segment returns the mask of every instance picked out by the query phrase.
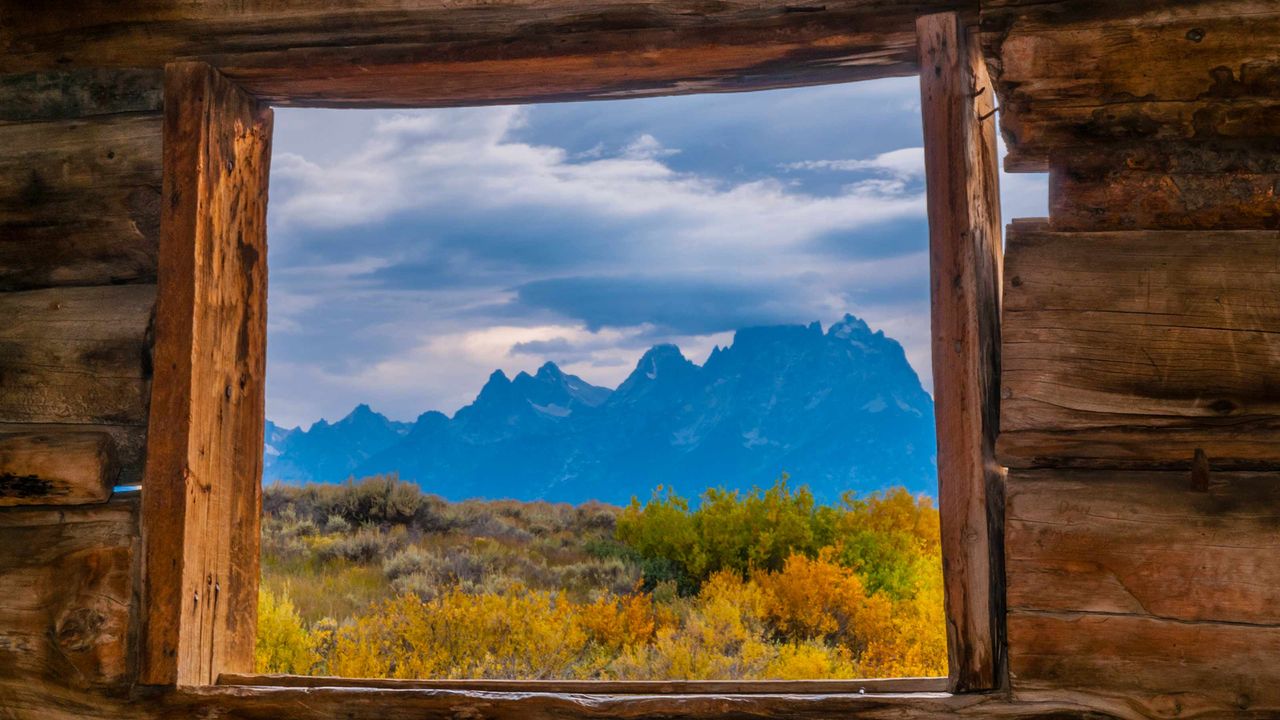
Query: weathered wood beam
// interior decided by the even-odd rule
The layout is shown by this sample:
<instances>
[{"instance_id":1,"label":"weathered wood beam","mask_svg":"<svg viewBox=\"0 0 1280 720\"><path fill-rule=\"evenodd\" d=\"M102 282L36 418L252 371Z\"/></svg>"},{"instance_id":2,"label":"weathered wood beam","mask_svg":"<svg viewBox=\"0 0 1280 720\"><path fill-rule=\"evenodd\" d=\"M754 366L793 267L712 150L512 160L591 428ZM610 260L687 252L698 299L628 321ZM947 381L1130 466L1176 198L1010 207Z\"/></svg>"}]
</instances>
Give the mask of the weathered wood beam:
<instances>
[{"instance_id":1,"label":"weathered wood beam","mask_svg":"<svg viewBox=\"0 0 1280 720\"><path fill-rule=\"evenodd\" d=\"M34 433L13 434L0 432L0 506L97 503L108 500L119 472L113 440L109 434L101 432L66 431L42 434Z\"/></svg>"},{"instance_id":2,"label":"weathered wood beam","mask_svg":"<svg viewBox=\"0 0 1280 720\"><path fill-rule=\"evenodd\" d=\"M1138 142L1056 151L1050 161L1050 215L1052 229L1071 231L1151 229L1186 230L1280 229L1280 142L1272 139L1243 142Z\"/></svg>"},{"instance_id":3,"label":"weathered wood beam","mask_svg":"<svg viewBox=\"0 0 1280 720\"><path fill-rule=\"evenodd\" d=\"M225 686L284 687L334 687L437 690L456 690L480 692L525 692L642 695L666 694L687 695L786 695L805 694L828 695L845 693L864 694L942 693L947 691L947 679L939 677L882 678L858 680L763 680L737 681L701 680L636 680L618 681L596 680L416 679L355 678L260 674L254 675L221 674L217 684Z\"/></svg>"},{"instance_id":4,"label":"weathered wood beam","mask_svg":"<svg viewBox=\"0 0 1280 720\"><path fill-rule=\"evenodd\" d=\"M150 371L149 325L157 288L150 285L126 285L103 287L71 287L0 294L0 358L0 423L80 423L142 426L146 421Z\"/></svg>"},{"instance_id":5,"label":"weathered wood beam","mask_svg":"<svg viewBox=\"0 0 1280 720\"><path fill-rule=\"evenodd\" d=\"M145 113L37 123L0 124L0 216L0 291L35 289L56 286L154 282L158 236L161 141L160 115Z\"/></svg>"},{"instance_id":6,"label":"weathered wood beam","mask_svg":"<svg viewBox=\"0 0 1280 720\"><path fill-rule=\"evenodd\" d=\"M0 123L50 121L121 113L158 112L162 109L163 70L159 68L75 68L0 75Z\"/></svg>"},{"instance_id":7,"label":"weathered wood beam","mask_svg":"<svg viewBox=\"0 0 1280 720\"><path fill-rule=\"evenodd\" d=\"M1270 0L1159 0L1137 3L1102 0L1055 0L1048 2L983 2L983 37L1001 100L1001 125L1010 150L1005 166L1011 170L1046 170L1052 151L1109 142L1144 140L1165 142L1217 138L1262 139L1280 135L1280 102L1274 93L1280 66L1280 8Z\"/></svg>"},{"instance_id":8,"label":"weathered wood beam","mask_svg":"<svg viewBox=\"0 0 1280 720\"><path fill-rule=\"evenodd\" d=\"M118 467L118 474L115 480L116 485L138 485L141 481L145 457L146 429L145 424L116 425L108 424L82 423L69 424L49 423L26 423L0 422L0 435L59 435L70 432L81 433L99 433L108 437L112 446L112 452Z\"/></svg>"},{"instance_id":9,"label":"weathered wood beam","mask_svg":"<svg viewBox=\"0 0 1280 720\"><path fill-rule=\"evenodd\" d=\"M1009 608L1020 610L1141 615L1184 622L1229 623L1280 627L1280 474L1214 472L1206 492L1191 491L1188 472L1054 470L1020 470L1009 473L1006 545Z\"/></svg>"},{"instance_id":10,"label":"weathered wood beam","mask_svg":"<svg viewBox=\"0 0 1280 720\"><path fill-rule=\"evenodd\" d=\"M0 510L0 629L0 706L23 717L21 708L11 705L12 696L22 692L41 691L53 697L60 689L97 690L120 694L133 679L131 626L136 568L137 500L115 500L106 504L80 508L46 509L8 508ZM40 708L32 707L30 717L38 716Z\"/></svg>"},{"instance_id":11,"label":"weathered wood beam","mask_svg":"<svg viewBox=\"0 0 1280 720\"><path fill-rule=\"evenodd\" d=\"M164 194L155 339L155 374L145 480L143 536L145 545L146 597L141 683L160 685L208 685L222 672L244 672L252 669L257 600L266 328L266 207L272 112L202 62L169 66L165 86Z\"/></svg>"},{"instance_id":12,"label":"weathered wood beam","mask_svg":"<svg viewBox=\"0 0 1280 720\"><path fill-rule=\"evenodd\" d=\"M1280 698L1271 669L1280 657L1280 626L1247 626L1218 623L1189 623L1126 614L1011 611L1009 621L1014 698L1034 698L1037 691L1052 690L1071 692L1084 688L1105 688L1111 695L1123 697L1135 717L1231 717L1274 717L1280 710Z\"/></svg>"},{"instance_id":13,"label":"weathered wood beam","mask_svg":"<svg viewBox=\"0 0 1280 720\"><path fill-rule=\"evenodd\" d=\"M1013 224L1007 242L1000 458L1006 465L1155 468L1189 468L1196 449L1204 450L1213 469L1280 468L1280 446L1275 441L1280 424L1280 287L1280 242L1273 231L1055 233L1041 226Z\"/></svg>"},{"instance_id":14,"label":"weathered wood beam","mask_svg":"<svg viewBox=\"0 0 1280 720\"><path fill-rule=\"evenodd\" d=\"M998 416L1001 233L993 95L975 37L970 36L954 13L924 16L917 22L922 68L920 72L930 241L933 379L940 391L936 398L939 493L951 680L954 691L988 690L1002 685L1003 651L1001 620L1000 504L1002 472L993 458Z\"/></svg>"},{"instance_id":15,"label":"weathered wood beam","mask_svg":"<svg viewBox=\"0 0 1280 720\"><path fill-rule=\"evenodd\" d=\"M315 0L286 7L268 0L220 1L191 4L121 3L69 13L50 13L23 3L7 8L9 24L25 31L0 38L0 73L23 73L64 68L119 67L154 68L174 60L205 60L255 94L277 104L343 106L447 105L545 101L757 89L906 75L916 72L914 18L929 12L964 10L976 20L975 0L840 0L815 4L785 2L612 0L587 6L567 0L519 0L498 4L480 1Z\"/></svg>"},{"instance_id":16,"label":"weathered wood beam","mask_svg":"<svg viewBox=\"0 0 1280 720\"><path fill-rule=\"evenodd\" d=\"M1047 693L1072 694L1084 688L1116 697L1139 717L1263 717L1280 711L1280 694L1272 670L1280 660L1280 533L1280 476L1275 473L1214 473L1207 492L1191 491L1186 472L1013 470L1008 480L1006 551L1008 561L1010 661L1015 698L1031 701Z\"/></svg>"}]
</instances>

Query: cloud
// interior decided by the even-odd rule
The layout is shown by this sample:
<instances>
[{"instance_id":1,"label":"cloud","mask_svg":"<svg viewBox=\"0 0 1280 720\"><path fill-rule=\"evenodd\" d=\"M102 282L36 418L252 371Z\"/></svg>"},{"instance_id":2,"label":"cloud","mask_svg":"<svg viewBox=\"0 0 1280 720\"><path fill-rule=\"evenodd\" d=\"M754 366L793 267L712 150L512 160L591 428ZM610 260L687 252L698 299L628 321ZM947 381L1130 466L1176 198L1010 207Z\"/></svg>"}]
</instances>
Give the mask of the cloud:
<instances>
[{"instance_id":1,"label":"cloud","mask_svg":"<svg viewBox=\"0 0 1280 720\"><path fill-rule=\"evenodd\" d=\"M492 369L530 370L549 359L599 384L617 384L651 343L675 342L697 361L740 326L788 322L830 321L850 310L902 340L916 369L928 372L927 233L916 83L907 80L759 93L537 106L413 111L278 110L269 210L271 267L268 407L271 418L297 423L340 414L362 400L401 418L432 408L449 412L469 401ZM1042 179L1004 176L1008 219L1045 198ZM849 116L856 117L863 132L847 132Z\"/></svg>"},{"instance_id":2,"label":"cloud","mask_svg":"<svg viewBox=\"0 0 1280 720\"><path fill-rule=\"evenodd\" d=\"M701 277L695 278L627 276L599 276L558 278L531 282L516 288L516 301L533 307L551 310L565 317L582 322L588 330L595 331L603 328L632 327L648 324L658 331L687 335L697 335L729 331L749 325L795 322L813 316L815 309L826 306L819 283L810 278L769 279L752 282ZM823 314L834 314L839 308L828 306Z\"/></svg>"},{"instance_id":3,"label":"cloud","mask_svg":"<svg viewBox=\"0 0 1280 720\"><path fill-rule=\"evenodd\" d=\"M850 172L859 171L871 171L884 174L902 181L917 179L924 177L924 147L908 147L881 153L870 159L851 159L804 161L786 164L784 169L793 170L820 170Z\"/></svg>"}]
</instances>

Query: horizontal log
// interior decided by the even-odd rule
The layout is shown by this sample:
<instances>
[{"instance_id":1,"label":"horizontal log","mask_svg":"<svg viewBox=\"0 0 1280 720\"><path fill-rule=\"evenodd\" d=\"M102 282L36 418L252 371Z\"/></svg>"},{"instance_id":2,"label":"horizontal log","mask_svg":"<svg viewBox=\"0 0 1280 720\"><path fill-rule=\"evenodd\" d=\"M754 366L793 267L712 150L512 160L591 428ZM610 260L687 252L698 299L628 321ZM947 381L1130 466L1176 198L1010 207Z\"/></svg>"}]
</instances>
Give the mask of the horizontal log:
<instances>
[{"instance_id":1,"label":"horizontal log","mask_svg":"<svg viewBox=\"0 0 1280 720\"><path fill-rule=\"evenodd\" d=\"M107 501L119 473L113 439L106 432L67 432L40 434L32 433L10 434L0 432L0 506L95 503Z\"/></svg>"},{"instance_id":2,"label":"horizontal log","mask_svg":"<svg viewBox=\"0 0 1280 720\"><path fill-rule=\"evenodd\" d=\"M1051 159L1050 206L1053 230L1068 231L1154 229L1189 230L1280 229L1280 142L1141 143L1099 146L1089 150L1056 151Z\"/></svg>"},{"instance_id":3,"label":"horizontal log","mask_svg":"<svg viewBox=\"0 0 1280 720\"><path fill-rule=\"evenodd\" d=\"M161 124L158 114L139 114L57 122L0 125L0 198L0 291L32 289L64 285L92 285L127 282L154 283L156 272L159 223Z\"/></svg>"},{"instance_id":4,"label":"horizontal log","mask_svg":"<svg viewBox=\"0 0 1280 720\"><path fill-rule=\"evenodd\" d=\"M920 719L973 718L1105 720L1109 718L1139 719L1152 716L1138 714L1122 700L1088 692L1063 693L1015 703L1000 695L953 696L939 693L888 695L619 695L580 693L478 692L357 688L207 687L169 691L138 689L129 701L94 694L65 692L57 688L13 687L6 698L18 718L37 717L41 720L83 720L87 718L121 720L183 720L204 716L241 720L291 718L311 720L401 720L455 720L460 717L532 720L645 719L732 720L780 718L842 718L910 720ZM1234 718L1266 718L1266 714L1239 713Z\"/></svg>"},{"instance_id":5,"label":"horizontal log","mask_svg":"<svg viewBox=\"0 0 1280 720\"><path fill-rule=\"evenodd\" d=\"M1137 718L1267 718L1280 713L1280 686L1275 681L1275 668L1280 661L1280 627L1204 622L1186 622L1123 614L1093 613L1054 613L1022 610L1009 612L1008 627L1013 696L1016 701L1033 702L1048 697L1094 693L1121 699L1113 705L1122 716Z\"/></svg>"},{"instance_id":6,"label":"horizontal log","mask_svg":"<svg viewBox=\"0 0 1280 720\"><path fill-rule=\"evenodd\" d=\"M1280 424L1280 284L1280 241L1272 231L1059 233L1017 223L1008 232L1004 293L1001 428L996 454L1008 466L1188 467L1195 448L1203 449L1214 468L1280 468L1280 446L1271 440Z\"/></svg>"},{"instance_id":7,"label":"horizontal log","mask_svg":"<svg viewBox=\"0 0 1280 720\"><path fill-rule=\"evenodd\" d=\"M39 423L85 423L146 426L150 373L149 326L156 294L154 285L124 285L103 287L57 288L16 293L0 293L0 316L6 319L0 326L0 422Z\"/></svg>"},{"instance_id":8,"label":"horizontal log","mask_svg":"<svg viewBox=\"0 0 1280 720\"><path fill-rule=\"evenodd\" d=\"M1006 559L1009 608L1019 610L1128 614L1188 622L1212 622L1280 626L1280 532L1280 473L1211 473L1208 492L1193 492L1186 472L1142 472L1029 470L1009 473L1006 504Z\"/></svg>"},{"instance_id":9,"label":"horizontal log","mask_svg":"<svg viewBox=\"0 0 1280 720\"><path fill-rule=\"evenodd\" d=\"M764 695L861 693L899 694L911 692L941 693L947 690L947 677L927 678L923 677L852 680L774 680L740 681L690 680L581 681L543 680L425 679L421 680L326 677L289 675L240 675L223 673L217 680L217 685L260 687L335 687L404 690L414 689L489 692L544 692L548 693L645 694Z\"/></svg>"},{"instance_id":10,"label":"horizontal log","mask_svg":"<svg viewBox=\"0 0 1280 720\"><path fill-rule=\"evenodd\" d=\"M1002 126L1011 149L1005 164L1011 169L1044 170L1053 150L1097 141L1142 138L1158 140L1217 137L1274 137L1280 129L1274 90L1280 73L1280 10L1271 0L1217 0L1120 3L1097 0L1060 0L1034 3L984 3L982 23L987 50L1001 100Z\"/></svg>"},{"instance_id":11,"label":"horizontal log","mask_svg":"<svg viewBox=\"0 0 1280 720\"><path fill-rule=\"evenodd\" d=\"M55 696L57 689L97 689L118 692L128 687L132 674L131 662L130 619L133 609L138 537L136 500L117 500L106 504L72 509L7 509L0 511L0 609L0 702L23 686L41 688Z\"/></svg>"},{"instance_id":12,"label":"horizontal log","mask_svg":"<svg viewBox=\"0 0 1280 720\"><path fill-rule=\"evenodd\" d=\"M127 486L140 484L144 465L147 427L143 425L75 424L8 423L0 421L0 435L61 435L69 433L80 433L101 434L107 436L113 449L118 472L114 484Z\"/></svg>"},{"instance_id":13,"label":"horizontal log","mask_svg":"<svg viewBox=\"0 0 1280 720\"><path fill-rule=\"evenodd\" d=\"M23 6L9 9L9 23L25 32L0 46L0 72L31 72L63 67L158 67L175 60L203 60L271 103L350 106L481 104L755 89L913 74L916 70L914 20L921 14L958 9L977 12L974 0L842 0L820 3L677 0L660 2L616 0L585 6L565 0L521 0L499 4L480 1L314 0L303 9L266 0L220 1L175 6L140 3L84 8L74 13L50 13Z\"/></svg>"},{"instance_id":14,"label":"horizontal log","mask_svg":"<svg viewBox=\"0 0 1280 720\"><path fill-rule=\"evenodd\" d=\"M79 68L75 69L0 75L0 122L28 122L66 119L118 113L157 112L162 109L163 70L156 68L135 69Z\"/></svg>"}]
</instances>

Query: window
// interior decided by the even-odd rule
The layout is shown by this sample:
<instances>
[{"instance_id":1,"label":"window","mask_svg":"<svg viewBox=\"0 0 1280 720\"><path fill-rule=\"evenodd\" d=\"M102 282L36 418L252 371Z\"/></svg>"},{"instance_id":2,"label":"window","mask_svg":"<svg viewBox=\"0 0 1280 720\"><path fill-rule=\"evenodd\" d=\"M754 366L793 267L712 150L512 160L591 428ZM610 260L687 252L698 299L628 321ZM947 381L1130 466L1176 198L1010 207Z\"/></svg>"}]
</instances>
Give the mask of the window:
<instances>
[{"instance_id":1,"label":"window","mask_svg":"<svg viewBox=\"0 0 1280 720\"><path fill-rule=\"evenodd\" d=\"M289 95L266 91L260 99L202 62L168 67L166 80L165 171L155 368L143 515L146 609L142 650L142 679L150 684L209 685L251 666L257 594L265 326L265 208L271 128L269 102ZM991 461L995 422L999 299L999 222L992 96L978 50L953 15L923 17L919 24L932 271L934 372L938 422L940 496L950 654L950 691L993 689L999 682L1001 648L998 547L1000 474ZM780 686L756 683L688 685L667 683L590 687L591 691L652 693L661 690L746 695L779 691ZM938 681L786 686L787 692L841 693L857 689L938 690ZM495 687L584 691L578 683L533 686L517 681ZM365 103L377 103L381 85L372 81L361 90ZM323 90L295 98L323 105ZM342 681L339 685L375 687L370 681ZM477 689L496 686L473 683L458 686Z\"/></svg>"}]
</instances>

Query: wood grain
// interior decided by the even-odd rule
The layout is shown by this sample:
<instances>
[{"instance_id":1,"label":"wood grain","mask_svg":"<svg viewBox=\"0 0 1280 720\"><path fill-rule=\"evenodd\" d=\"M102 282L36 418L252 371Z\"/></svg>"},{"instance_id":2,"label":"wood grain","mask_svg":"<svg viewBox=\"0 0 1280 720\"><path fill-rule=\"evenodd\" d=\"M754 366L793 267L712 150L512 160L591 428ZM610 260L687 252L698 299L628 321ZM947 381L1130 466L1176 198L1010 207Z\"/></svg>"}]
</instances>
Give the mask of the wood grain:
<instances>
[{"instance_id":1,"label":"wood grain","mask_svg":"<svg viewBox=\"0 0 1280 720\"><path fill-rule=\"evenodd\" d=\"M1280 290L1280 238L1273 231L1056 233L1024 223L1011 227L1007 244L1000 460L1010 466L1063 466L1188 468L1196 448L1205 450L1212 468L1263 469L1280 465L1280 446L1273 442L1280 424Z\"/></svg>"},{"instance_id":2,"label":"wood grain","mask_svg":"<svg viewBox=\"0 0 1280 720\"><path fill-rule=\"evenodd\" d=\"M154 68L174 60L206 60L243 87L276 104L355 106L481 104L744 90L906 75L916 72L914 21L919 14L949 10L977 11L973 0L842 0L820 3L672 0L662 1L611 0L585 5L565 0L516 0L509 2L422 0L313 0L303 5L257 0L246 2L217 1L194 4L118 3L53 14L20 2L8 9L12 26L25 28L21 36L0 36L0 72L19 73L65 68L123 67Z\"/></svg>"},{"instance_id":3,"label":"wood grain","mask_svg":"<svg viewBox=\"0 0 1280 720\"><path fill-rule=\"evenodd\" d=\"M280 687L340 687L392 689L459 690L479 692L544 692L549 693L723 695L772 695L866 693L899 694L911 692L938 693L947 691L948 679L919 677L852 680L765 680L743 681L689 680L633 680L625 681L581 680L423 679L419 680L327 677L288 675L240 675L223 673L218 679L218 685L231 686Z\"/></svg>"},{"instance_id":4,"label":"wood grain","mask_svg":"<svg viewBox=\"0 0 1280 720\"><path fill-rule=\"evenodd\" d=\"M222 672L246 672L252 668L257 601L263 429L266 322L266 207L272 113L202 62L171 65L166 72L165 177L155 349L156 369L145 480L143 537L145 546L147 609L141 683L161 685L209 684Z\"/></svg>"},{"instance_id":5,"label":"wood grain","mask_svg":"<svg viewBox=\"0 0 1280 720\"><path fill-rule=\"evenodd\" d=\"M1076 694L1085 688L1119 698L1129 717L1195 718L1274 717L1280 710L1280 688L1274 681L1274 668L1280 656L1280 627L1210 623L1189 623L1126 614L1011 612L1008 619L1014 699L1035 700L1039 691L1054 690Z\"/></svg>"},{"instance_id":6,"label":"wood grain","mask_svg":"<svg viewBox=\"0 0 1280 720\"><path fill-rule=\"evenodd\" d=\"M152 285L103 287L73 287L0 294L0 356L0 422L41 423L93 423L119 425L142 425L146 420L150 373L149 326L156 290Z\"/></svg>"},{"instance_id":7,"label":"wood grain","mask_svg":"<svg viewBox=\"0 0 1280 720\"><path fill-rule=\"evenodd\" d=\"M1280 626L1280 484L1276 473L1212 473L1207 492L1193 492L1186 472L1021 470L1010 472L1007 505L1006 551L1009 607L1018 610L1131 614L1178 621Z\"/></svg>"},{"instance_id":8,"label":"wood grain","mask_svg":"<svg viewBox=\"0 0 1280 720\"><path fill-rule=\"evenodd\" d=\"M0 506L97 503L106 501L119 474L113 438L108 433L64 431L48 433L0 433Z\"/></svg>"},{"instance_id":9,"label":"wood grain","mask_svg":"<svg viewBox=\"0 0 1280 720\"><path fill-rule=\"evenodd\" d=\"M1067 147L1136 139L1164 141L1221 137L1274 138L1280 130L1275 92L1280 76L1280 8L1268 0L1157 0L1139 3L1060 0L1030 3L984 3L982 24L987 53L1000 93L1003 132L1010 148L1007 169L1046 170L1051 152Z\"/></svg>"},{"instance_id":10,"label":"wood grain","mask_svg":"<svg viewBox=\"0 0 1280 720\"><path fill-rule=\"evenodd\" d=\"M24 434L45 435L58 435L68 433L99 433L109 437L118 468L115 484L127 486L140 484L145 460L146 425L136 425L33 423L18 423L0 422L0 435Z\"/></svg>"},{"instance_id":11,"label":"wood grain","mask_svg":"<svg viewBox=\"0 0 1280 720\"><path fill-rule=\"evenodd\" d=\"M997 158L991 92L976 40L968 38L956 14L922 16L918 24L922 60L921 89L930 244L933 379L940 391L935 398L938 450L939 498L952 688L958 692L997 688L1002 670L1002 631L1000 627L999 494L1001 471L995 464L993 447L998 418L1000 283L1000 219Z\"/></svg>"},{"instance_id":12,"label":"wood grain","mask_svg":"<svg viewBox=\"0 0 1280 720\"><path fill-rule=\"evenodd\" d=\"M31 122L77 118L121 113L158 112L162 109L163 71L159 68L96 68L90 67L0 75L0 122Z\"/></svg>"},{"instance_id":13,"label":"wood grain","mask_svg":"<svg viewBox=\"0 0 1280 720\"><path fill-rule=\"evenodd\" d=\"M137 501L125 500L81 508L52 510L8 508L0 511L0 641L0 706L9 712L8 697L27 688L42 688L51 694L54 688L91 689L120 693L132 682L130 630L134 587L137 529Z\"/></svg>"},{"instance_id":14,"label":"wood grain","mask_svg":"<svg viewBox=\"0 0 1280 720\"><path fill-rule=\"evenodd\" d=\"M0 209L0 291L33 289L56 286L154 282L159 226L161 127L159 114L144 113L62 121L0 125Z\"/></svg>"},{"instance_id":15,"label":"wood grain","mask_svg":"<svg viewBox=\"0 0 1280 720\"><path fill-rule=\"evenodd\" d=\"M1280 229L1280 141L1257 142L1131 143L1055 152L1051 159L1050 206L1052 229L1066 231L1154 229L1187 230Z\"/></svg>"},{"instance_id":16,"label":"wood grain","mask_svg":"<svg viewBox=\"0 0 1280 720\"><path fill-rule=\"evenodd\" d=\"M1280 709L1280 696L1272 670L1280 658L1280 523L1280 476L1274 473L1213 473L1208 492L1192 492L1186 472L1143 472L1034 470L1009 472L1006 541L1010 654L1015 698L1030 700L1048 692L1078 692L1081 687L1111 695L1140 717L1263 717Z\"/></svg>"}]
</instances>

